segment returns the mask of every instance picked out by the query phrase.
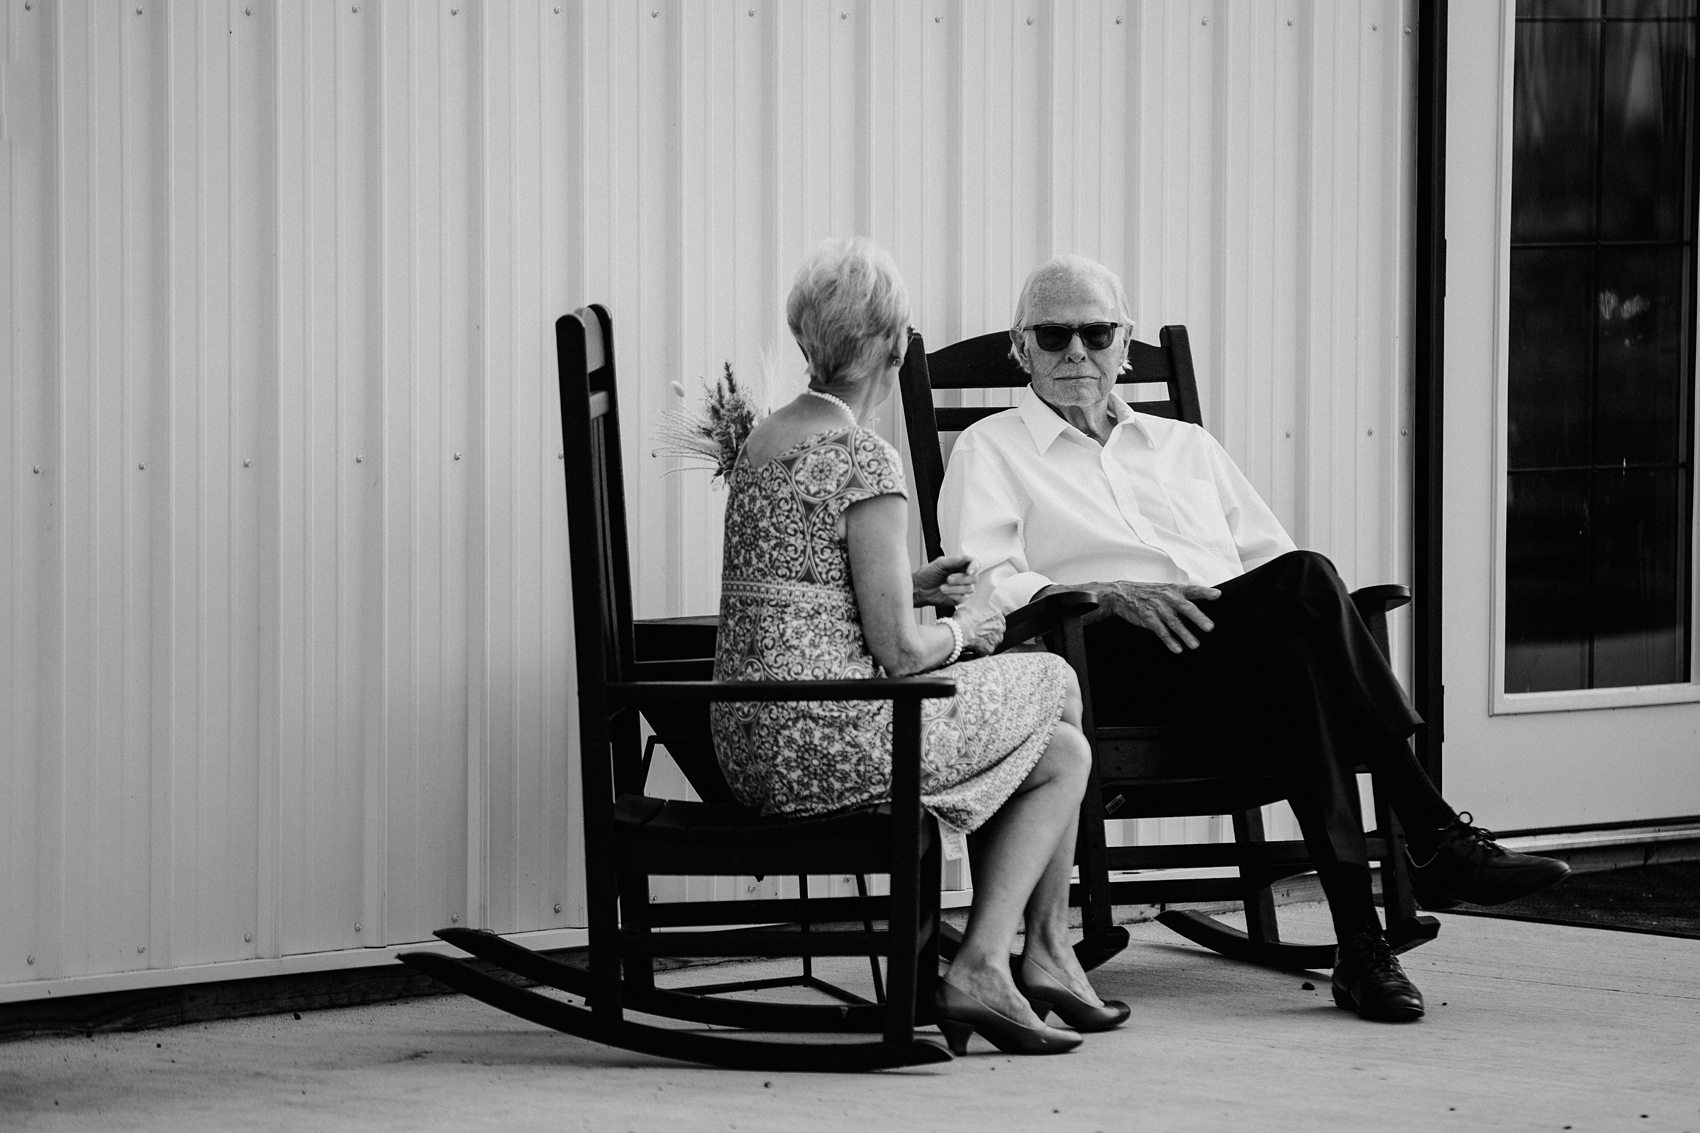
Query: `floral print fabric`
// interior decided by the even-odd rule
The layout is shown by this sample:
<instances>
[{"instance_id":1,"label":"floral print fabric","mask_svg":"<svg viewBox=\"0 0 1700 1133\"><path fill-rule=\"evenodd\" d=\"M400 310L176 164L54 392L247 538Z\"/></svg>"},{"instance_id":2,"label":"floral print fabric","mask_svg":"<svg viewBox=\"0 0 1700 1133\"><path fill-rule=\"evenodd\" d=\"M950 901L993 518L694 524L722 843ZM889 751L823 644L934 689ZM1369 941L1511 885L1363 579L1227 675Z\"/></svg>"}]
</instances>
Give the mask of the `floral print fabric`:
<instances>
[{"instance_id":1,"label":"floral print fabric","mask_svg":"<svg viewBox=\"0 0 1700 1133\"><path fill-rule=\"evenodd\" d=\"M730 473L715 679L736 681L868 678L884 675L863 638L840 519L851 504L883 494L908 495L898 454L882 437L860 427L817 433L759 467L740 462ZM1067 686L1066 663L1045 653L1014 653L956 664L936 672L958 682L956 697L923 701L922 792L927 809L951 827L973 831L1011 796L1036 763L1060 717ZM891 752L890 702L716 703L712 715L717 754L733 794L762 813L813 814L879 801L889 796Z\"/></svg>"}]
</instances>

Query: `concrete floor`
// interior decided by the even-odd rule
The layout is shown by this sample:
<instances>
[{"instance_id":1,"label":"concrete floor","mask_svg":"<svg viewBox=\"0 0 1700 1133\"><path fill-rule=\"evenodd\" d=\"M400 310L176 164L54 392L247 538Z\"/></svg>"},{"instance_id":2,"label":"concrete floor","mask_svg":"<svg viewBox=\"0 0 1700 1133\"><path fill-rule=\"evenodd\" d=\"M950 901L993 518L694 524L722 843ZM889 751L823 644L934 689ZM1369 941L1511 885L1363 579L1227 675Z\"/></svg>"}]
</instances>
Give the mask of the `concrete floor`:
<instances>
[{"instance_id":1,"label":"concrete floor","mask_svg":"<svg viewBox=\"0 0 1700 1133\"><path fill-rule=\"evenodd\" d=\"M968 1056L941 1067L867 1075L782 1075L704 1069L631 1055L546 1031L458 996L87 1038L39 1039L0 1045L0 1128L8 1130L816 1130L1283 1130L1700 1130L1700 941L1445 915L1439 940L1405 956L1406 968L1429 1000L1426 1020L1404 1026L1369 1024L1333 1007L1325 975L1284 974L1225 962L1150 923L1131 926L1134 945L1096 974L1099 991L1133 1003L1134 1020L1065 1057L1021 1058L1000 1055L977 1039ZM1328 923L1320 904L1283 909L1289 938L1321 938Z\"/></svg>"}]
</instances>

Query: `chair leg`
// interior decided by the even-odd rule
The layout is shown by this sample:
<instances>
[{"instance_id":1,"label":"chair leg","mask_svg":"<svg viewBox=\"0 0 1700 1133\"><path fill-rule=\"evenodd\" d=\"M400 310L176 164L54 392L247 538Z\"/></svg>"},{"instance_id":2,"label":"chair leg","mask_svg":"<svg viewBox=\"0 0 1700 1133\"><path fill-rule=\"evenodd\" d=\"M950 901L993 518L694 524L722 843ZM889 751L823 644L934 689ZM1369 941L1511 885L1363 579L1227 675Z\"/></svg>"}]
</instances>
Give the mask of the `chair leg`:
<instances>
[{"instance_id":1,"label":"chair leg","mask_svg":"<svg viewBox=\"0 0 1700 1133\"><path fill-rule=\"evenodd\" d=\"M1388 940L1393 952L1404 952L1436 938L1440 927L1437 918L1418 914L1407 866L1407 857L1402 828L1379 784L1373 784L1377 823L1385 842L1385 851L1381 864L1382 900Z\"/></svg>"},{"instance_id":2,"label":"chair leg","mask_svg":"<svg viewBox=\"0 0 1700 1133\"><path fill-rule=\"evenodd\" d=\"M1241 897L1246 919L1246 934L1251 940L1278 943L1280 939L1273 895L1268 884L1250 879L1246 868L1242 867L1241 875L1248 879ZM1237 842L1243 843L1260 843L1266 840L1266 833L1260 808L1233 813L1232 818Z\"/></svg>"},{"instance_id":3,"label":"chair leg","mask_svg":"<svg viewBox=\"0 0 1700 1133\"><path fill-rule=\"evenodd\" d=\"M883 979L877 954L870 954L869 958L874 994L874 1002L884 1004L886 1001ZM858 895L865 899L868 895L866 874L856 874ZM871 936L873 932L872 919L864 919L864 930Z\"/></svg>"},{"instance_id":4,"label":"chair leg","mask_svg":"<svg viewBox=\"0 0 1700 1133\"><path fill-rule=\"evenodd\" d=\"M1082 939L1075 946L1076 957L1086 970L1092 970L1127 947L1129 937L1125 928L1115 925L1105 830L1106 814L1097 764L1093 759L1081 804L1076 851L1082 921ZM1078 620L1070 619L1060 632L1047 639L1049 646L1070 660L1082 689L1090 689L1082 626ZM1082 705L1081 730L1095 752L1097 745L1091 696L1085 696Z\"/></svg>"}]
</instances>

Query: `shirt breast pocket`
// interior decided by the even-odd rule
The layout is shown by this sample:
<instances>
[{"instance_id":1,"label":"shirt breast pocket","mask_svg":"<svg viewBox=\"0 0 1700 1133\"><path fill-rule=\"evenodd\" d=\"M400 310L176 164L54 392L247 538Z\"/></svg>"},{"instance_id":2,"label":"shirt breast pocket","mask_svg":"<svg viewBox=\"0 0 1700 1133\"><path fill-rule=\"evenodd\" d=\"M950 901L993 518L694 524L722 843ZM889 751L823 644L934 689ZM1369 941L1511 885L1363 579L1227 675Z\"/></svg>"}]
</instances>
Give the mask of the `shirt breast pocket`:
<instances>
[{"instance_id":1,"label":"shirt breast pocket","mask_svg":"<svg viewBox=\"0 0 1700 1133\"><path fill-rule=\"evenodd\" d=\"M1207 479L1175 478L1166 485L1178 533L1230 558L1236 557L1237 553L1224 508L1215 484Z\"/></svg>"}]
</instances>

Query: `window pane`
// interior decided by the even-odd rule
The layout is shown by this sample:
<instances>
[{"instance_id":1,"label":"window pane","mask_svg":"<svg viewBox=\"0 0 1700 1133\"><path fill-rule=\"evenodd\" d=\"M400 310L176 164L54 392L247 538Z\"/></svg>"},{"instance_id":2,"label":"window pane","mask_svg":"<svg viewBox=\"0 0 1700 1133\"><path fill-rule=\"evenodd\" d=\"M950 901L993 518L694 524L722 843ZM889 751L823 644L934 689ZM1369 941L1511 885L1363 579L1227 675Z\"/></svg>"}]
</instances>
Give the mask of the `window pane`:
<instances>
[{"instance_id":1,"label":"window pane","mask_svg":"<svg viewBox=\"0 0 1700 1133\"><path fill-rule=\"evenodd\" d=\"M1591 365L1595 300L1592 285L1593 250L1589 249L1516 249L1512 250L1509 352L1509 393L1512 412L1508 440L1509 465L1513 469L1587 462L1591 451Z\"/></svg>"},{"instance_id":2,"label":"window pane","mask_svg":"<svg viewBox=\"0 0 1700 1133\"><path fill-rule=\"evenodd\" d=\"M1607 248L1599 256L1598 333L1599 368L1598 433L1594 460L1601 465L1681 460L1687 413L1682 393L1685 383L1686 305L1690 302L1684 286L1686 255L1682 246L1659 248Z\"/></svg>"},{"instance_id":3,"label":"window pane","mask_svg":"<svg viewBox=\"0 0 1700 1133\"><path fill-rule=\"evenodd\" d=\"M1531 17L1535 18L1597 16L1601 13L1601 0L1517 0L1517 15L1519 19Z\"/></svg>"},{"instance_id":4,"label":"window pane","mask_svg":"<svg viewBox=\"0 0 1700 1133\"><path fill-rule=\"evenodd\" d=\"M1596 572L1594 688L1687 681L1688 675L1686 632L1688 621L1688 531L1679 518L1687 512L1683 499L1686 470L1664 469L1597 473L1592 507Z\"/></svg>"},{"instance_id":5,"label":"window pane","mask_svg":"<svg viewBox=\"0 0 1700 1133\"><path fill-rule=\"evenodd\" d=\"M1696 0L1605 0L1605 14L1614 17L1666 18L1693 18L1696 10Z\"/></svg>"},{"instance_id":6,"label":"window pane","mask_svg":"<svg viewBox=\"0 0 1700 1133\"><path fill-rule=\"evenodd\" d=\"M1509 478L1506 561L1507 577L1505 690L1511 693L1588 687L1588 544L1586 524L1590 472L1567 472L1515 475Z\"/></svg>"},{"instance_id":7,"label":"window pane","mask_svg":"<svg viewBox=\"0 0 1700 1133\"><path fill-rule=\"evenodd\" d=\"M1597 119L1596 90L1600 26L1597 22L1518 24L1516 31L1516 70L1513 125L1512 241L1591 238L1595 230L1593 190L1595 180Z\"/></svg>"},{"instance_id":8,"label":"window pane","mask_svg":"<svg viewBox=\"0 0 1700 1133\"><path fill-rule=\"evenodd\" d=\"M1687 225L1684 192L1686 147L1690 131L1688 110L1693 52L1690 24L1673 22L1607 23L1603 27L1602 167L1610 173L1600 181L1600 233L1606 239L1682 239Z\"/></svg>"}]
</instances>

